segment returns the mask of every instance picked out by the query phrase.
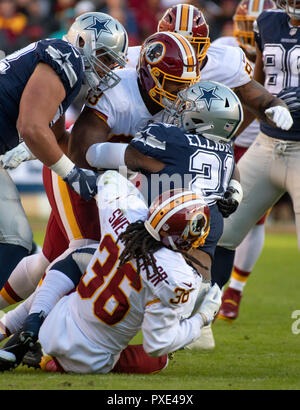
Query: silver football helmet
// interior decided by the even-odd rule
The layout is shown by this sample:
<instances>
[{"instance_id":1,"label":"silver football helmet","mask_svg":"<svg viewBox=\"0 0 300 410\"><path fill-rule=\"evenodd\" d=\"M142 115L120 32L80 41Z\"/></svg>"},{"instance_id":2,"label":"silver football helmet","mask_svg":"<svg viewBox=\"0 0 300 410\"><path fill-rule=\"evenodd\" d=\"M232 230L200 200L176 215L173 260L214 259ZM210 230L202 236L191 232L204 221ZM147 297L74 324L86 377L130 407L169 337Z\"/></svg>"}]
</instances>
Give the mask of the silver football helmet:
<instances>
[{"instance_id":1,"label":"silver football helmet","mask_svg":"<svg viewBox=\"0 0 300 410\"><path fill-rule=\"evenodd\" d=\"M299 20L300 18L300 0L277 0L276 3L277 7L285 10L288 15L294 19Z\"/></svg>"},{"instance_id":2,"label":"silver football helmet","mask_svg":"<svg viewBox=\"0 0 300 410\"><path fill-rule=\"evenodd\" d=\"M115 86L120 80L119 76L112 70L118 66L125 67L128 44L128 36L122 24L112 17L104 13L96 12L89 12L78 16L63 39L77 48L83 58L85 66L85 81L90 87L94 89L100 86L102 91Z\"/></svg>"},{"instance_id":3,"label":"silver football helmet","mask_svg":"<svg viewBox=\"0 0 300 410\"><path fill-rule=\"evenodd\" d=\"M166 109L163 116L163 122L174 124L184 131L192 131L201 134L207 138L219 142L229 142L233 138L243 119L243 112L241 103L235 93L227 87L219 83L211 81L199 81L199 82L178 93L177 98L170 109Z\"/></svg>"}]
</instances>

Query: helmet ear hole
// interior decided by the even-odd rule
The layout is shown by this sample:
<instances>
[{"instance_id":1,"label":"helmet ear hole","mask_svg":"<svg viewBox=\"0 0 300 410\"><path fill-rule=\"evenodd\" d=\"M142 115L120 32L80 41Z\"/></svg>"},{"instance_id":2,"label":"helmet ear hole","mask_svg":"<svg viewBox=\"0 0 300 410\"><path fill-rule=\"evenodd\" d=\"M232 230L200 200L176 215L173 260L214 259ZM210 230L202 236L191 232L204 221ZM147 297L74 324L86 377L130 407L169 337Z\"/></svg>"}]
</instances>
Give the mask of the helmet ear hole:
<instances>
[{"instance_id":1,"label":"helmet ear hole","mask_svg":"<svg viewBox=\"0 0 300 410\"><path fill-rule=\"evenodd\" d=\"M85 41L80 35L79 39L78 44L79 42L79 47L82 48L83 48L85 44Z\"/></svg>"}]
</instances>

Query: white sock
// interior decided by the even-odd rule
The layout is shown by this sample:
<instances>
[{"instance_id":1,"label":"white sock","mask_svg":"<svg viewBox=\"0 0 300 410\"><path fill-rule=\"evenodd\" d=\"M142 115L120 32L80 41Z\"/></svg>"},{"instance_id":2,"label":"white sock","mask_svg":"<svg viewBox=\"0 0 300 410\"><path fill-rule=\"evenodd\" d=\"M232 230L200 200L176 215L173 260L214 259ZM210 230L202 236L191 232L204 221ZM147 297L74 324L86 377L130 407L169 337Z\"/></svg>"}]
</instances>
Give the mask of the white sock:
<instances>
[{"instance_id":1,"label":"white sock","mask_svg":"<svg viewBox=\"0 0 300 410\"><path fill-rule=\"evenodd\" d=\"M55 270L50 270L46 275L41 285L37 290L35 294L34 302L33 302L29 313L39 313L43 310L47 316L58 301L65 295L74 289L74 282L63 273L59 271Z\"/></svg>"}]
</instances>

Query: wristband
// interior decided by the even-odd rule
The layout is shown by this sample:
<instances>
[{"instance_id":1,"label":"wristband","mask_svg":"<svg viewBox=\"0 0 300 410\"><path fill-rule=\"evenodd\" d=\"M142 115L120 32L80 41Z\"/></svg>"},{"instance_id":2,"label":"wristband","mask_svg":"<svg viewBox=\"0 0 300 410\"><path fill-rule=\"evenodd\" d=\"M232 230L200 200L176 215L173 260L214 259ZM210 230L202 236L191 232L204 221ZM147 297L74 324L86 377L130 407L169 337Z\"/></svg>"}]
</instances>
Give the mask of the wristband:
<instances>
[{"instance_id":1,"label":"wristband","mask_svg":"<svg viewBox=\"0 0 300 410\"><path fill-rule=\"evenodd\" d=\"M242 200L243 196L243 190L241 185L237 180L233 179L229 182L228 189L233 188L234 192L232 194L232 199L236 200L239 203L239 205Z\"/></svg>"},{"instance_id":2,"label":"wristband","mask_svg":"<svg viewBox=\"0 0 300 410\"><path fill-rule=\"evenodd\" d=\"M69 174L74 167L75 165L64 153L61 158L54 164L48 167L52 170L57 174L63 179Z\"/></svg>"}]
</instances>

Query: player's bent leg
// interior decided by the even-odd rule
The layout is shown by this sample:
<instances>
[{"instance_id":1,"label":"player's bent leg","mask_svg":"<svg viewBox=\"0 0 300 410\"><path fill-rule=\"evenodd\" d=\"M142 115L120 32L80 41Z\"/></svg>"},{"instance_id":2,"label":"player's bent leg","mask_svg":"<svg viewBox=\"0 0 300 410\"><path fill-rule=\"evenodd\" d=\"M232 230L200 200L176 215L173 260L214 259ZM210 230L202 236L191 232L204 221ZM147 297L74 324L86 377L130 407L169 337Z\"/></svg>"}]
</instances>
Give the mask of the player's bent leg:
<instances>
[{"instance_id":1,"label":"player's bent leg","mask_svg":"<svg viewBox=\"0 0 300 410\"><path fill-rule=\"evenodd\" d=\"M23 300L32 294L44 274L49 262L43 253L39 253L25 257L21 260L13 271L9 279L0 292L0 309L3 309L8 306L14 304Z\"/></svg>"},{"instance_id":2,"label":"player's bent leg","mask_svg":"<svg viewBox=\"0 0 300 410\"><path fill-rule=\"evenodd\" d=\"M125 348L121 353L119 360L111 371L115 373L147 374L156 373L162 370L167 366L168 362L168 354L160 357L151 357L143 350L143 345L130 345Z\"/></svg>"}]
</instances>

